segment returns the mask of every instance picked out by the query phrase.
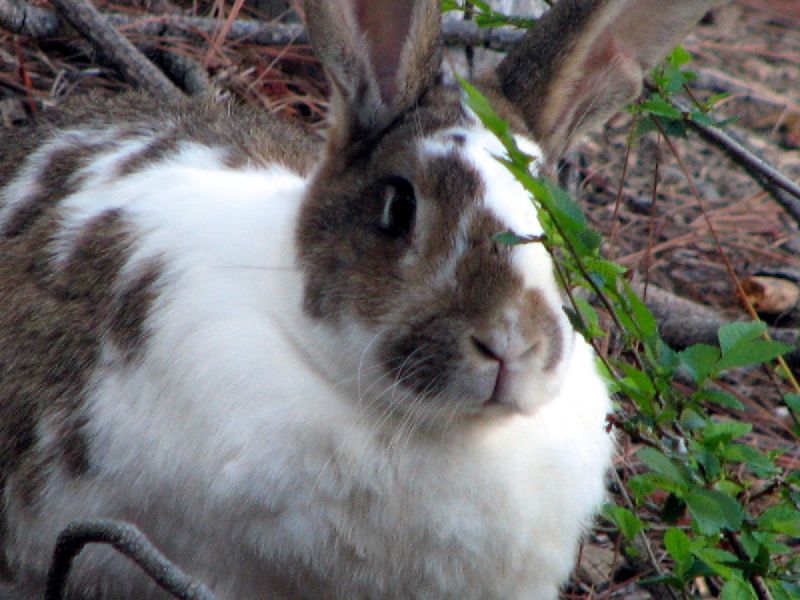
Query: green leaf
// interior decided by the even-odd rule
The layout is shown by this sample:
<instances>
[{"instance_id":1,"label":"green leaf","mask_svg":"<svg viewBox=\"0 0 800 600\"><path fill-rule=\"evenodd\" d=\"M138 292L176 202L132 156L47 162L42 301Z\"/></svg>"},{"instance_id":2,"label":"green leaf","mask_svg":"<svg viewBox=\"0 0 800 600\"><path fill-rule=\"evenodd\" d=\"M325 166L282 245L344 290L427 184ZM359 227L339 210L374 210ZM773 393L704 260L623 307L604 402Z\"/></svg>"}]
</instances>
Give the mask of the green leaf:
<instances>
[{"instance_id":1,"label":"green leaf","mask_svg":"<svg viewBox=\"0 0 800 600\"><path fill-rule=\"evenodd\" d=\"M708 480L716 479L719 475L721 470L721 463L718 457L709 449L695 441L691 441L689 446L692 456L703 469L704 477Z\"/></svg>"},{"instance_id":2,"label":"green leaf","mask_svg":"<svg viewBox=\"0 0 800 600\"><path fill-rule=\"evenodd\" d=\"M685 488L691 484L691 479L682 467L655 448L646 447L639 450L635 455L652 470L669 480Z\"/></svg>"},{"instance_id":3,"label":"green leaf","mask_svg":"<svg viewBox=\"0 0 800 600\"><path fill-rule=\"evenodd\" d=\"M633 512L626 508L618 506L606 506L605 514L612 520L619 530L628 541L632 541L639 533L645 529L645 524Z\"/></svg>"},{"instance_id":4,"label":"green leaf","mask_svg":"<svg viewBox=\"0 0 800 600\"><path fill-rule=\"evenodd\" d=\"M683 118L683 113L672 105L670 102L658 94L655 94L640 104L640 107L645 110L654 115L679 120Z\"/></svg>"},{"instance_id":5,"label":"green leaf","mask_svg":"<svg viewBox=\"0 0 800 600\"><path fill-rule=\"evenodd\" d=\"M740 343L724 353L714 369L718 372L733 368L765 363L792 350L792 346L780 342L757 339L744 343Z\"/></svg>"},{"instance_id":6,"label":"green leaf","mask_svg":"<svg viewBox=\"0 0 800 600\"><path fill-rule=\"evenodd\" d=\"M789 393L784 396L784 401L789 408L796 414L800 415L800 394Z\"/></svg>"},{"instance_id":7,"label":"green leaf","mask_svg":"<svg viewBox=\"0 0 800 600\"><path fill-rule=\"evenodd\" d=\"M710 109L716 104L720 101L729 97L732 95L732 92L722 92L711 95L705 102L703 106L707 109Z\"/></svg>"},{"instance_id":8,"label":"green leaf","mask_svg":"<svg viewBox=\"0 0 800 600\"><path fill-rule=\"evenodd\" d=\"M712 373L721 355L720 350L716 347L703 344L696 344L678 353L679 361L689 372L692 376L696 384L701 384Z\"/></svg>"},{"instance_id":9,"label":"green leaf","mask_svg":"<svg viewBox=\"0 0 800 600\"><path fill-rule=\"evenodd\" d=\"M627 282L623 282L624 294L624 298L630 312L638 326L642 338L646 340L657 334L657 322L651 311L641 299L633 290Z\"/></svg>"},{"instance_id":10,"label":"green leaf","mask_svg":"<svg viewBox=\"0 0 800 600\"><path fill-rule=\"evenodd\" d=\"M632 477L628 480L628 487L638 501L642 500L657 490L661 490L669 492L679 498L686 492L687 485L683 483L678 483L666 477L654 472L650 472Z\"/></svg>"},{"instance_id":11,"label":"green leaf","mask_svg":"<svg viewBox=\"0 0 800 600\"><path fill-rule=\"evenodd\" d=\"M736 563L737 557L731 553L717 548L704 546L693 543L693 554L702 561L716 573L728 578L738 575L729 565L729 563ZM692 542L698 542L705 543L705 540L695 540Z\"/></svg>"},{"instance_id":12,"label":"green leaf","mask_svg":"<svg viewBox=\"0 0 800 600\"><path fill-rule=\"evenodd\" d=\"M614 282L627 272L626 268L611 261L592 257L584 260L584 265L587 270L592 275L594 280L599 282L602 287L613 287Z\"/></svg>"},{"instance_id":13,"label":"green leaf","mask_svg":"<svg viewBox=\"0 0 800 600\"><path fill-rule=\"evenodd\" d=\"M579 296L575 296L574 299L576 306L580 314L580 318L584 325L587 333L591 338L600 337L607 335L600 327L599 322L599 317L594 307L585 300Z\"/></svg>"},{"instance_id":14,"label":"green leaf","mask_svg":"<svg viewBox=\"0 0 800 600\"><path fill-rule=\"evenodd\" d=\"M764 511L758 520L759 529L788 535L795 537L800 537L800 510L788 505L781 505L771 507Z\"/></svg>"},{"instance_id":15,"label":"green leaf","mask_svg":"<svg viewBox=\"0 0 800 600\"><path fill-rule=\"evenodd\" d=\"M680 421L682 427L691 431L705 428L708 420L703 414L692 408L686 408L681 412Z\"/></svg>"},{"instance_id":16,"label":"green leaf","mask_svg":"<svg viewBox=\"0 0 800 600\"><path fill-rule=\"evenodd\" d=\"M546 208L550 210L559 221L562 226L566 226L569 230L576 231L583 230L586 226L586 219L582 211L578 205L566 192L549 181L545 180L545 186L549 194L549 198L541 198L537 197L543 204L547 204Z\"/></svg>"},{"instance_id":17,"label":"green leaf","mask_svg":"<svg viewBox=\"0 0 800 600\"><path fill-rule=\"evenodd\" d=\"M780 468L776 466L774 462L757 449L749 445L737 443L733 443L725 447L723 451L724 459L730 462L737 462L745 464L752 470L755 475L761 478L769 478L777 475L781 472Z\"/></svg>"},{"instance_id":18,"label":"green leaf","mask_svg":"<svg viewBox=\"0 0 800 600\"><path fill-rule=\"evenodd\" d=\"M584 252L586 254L597 251L599 249L602 242L602 237L600 233L587 227L582 231L578 233L578 238L580 242L580 246L585 249Z\"/></svg>"},{"instance_id":19,"label":"green leaf","mask_svg":"<svg viewBox=\"0 0 800 600\"><path fill-rule=\"evenodd\" d=\"M724 354L740 343L751 341L757 339L765 332L767 327L765 323L761 322L736 322L727 324L721 326L718 331L718 338L720 342L720 348Z\"/></svg>"},{"instance_id":20,"label":"green leaf","mask_svg":"<svg viewBox=\"0 0 800 600\"><path fill-rule=\"evenodd\" d=\"M673 49L667 58L668 63L676 67L680 67L691 62L692 58L691 54L683 47L679 45Z\"/></svg>"},{"instance_id":21,"label":"green leaf","mask_svg":"<svg viewBox=\"0 0 800 600\"><path fill-rule=\"evenodd\" d=\"M543 241L542 236L520 236L510 230L496 234L492 237L493 241L503 244L512 246L533 243L539 243Z\"/></svg>"},{"instance_id":22,"label":"green leaf","mask_svg":"<svg viewBox=\"0 0 800 600\"><path fill-rule=\"evenodd\" d=\"M467 105L474 111L485 127L491 131L501 142L505 148L509 161L502 156L495 157L508 167L519 181L523 183L530 191L534 191L534 187L531 183L532 179L528 167L533 159L519 149L513 136L510 132L509 124L498 116L488 100L482 93L463 78L456 77L465 93Z\"/></svg>"},{"instance_id":23,"label":"green leaf","mask_svg":"<svg viewBox=\"0 0 800 600\"><path fill-rule=\"evenodd\" d=\"M789 581L783 581L767 579L767 583L774 600L797 600L800 596L800 583L793 583ZM795 576L795 580L800 579L800 577Z\"/></svg>"},{"instance_id":24,"label":"green leaf","mask_svg":"<svg viewBox=\"0 0 800 600\"><path fill-rule=\"evenodd\" d=\"M690 116L691 120L701 125L708 127L712 127L715 125L715 121L709 115L702 111L698 109L691 109Z\"/></svg>"},{"instance_id":25,"label":"green leaf","mask_svg":"<svg viewBox=\"0 0 800 600\"><path fill-rule=\"evenodd\" d=\"M716 422L712 421L704 430L702 435L704 444L710 447L722 443L726 443L744 436L751 432L753 427L751 423L742 423L730 421Z\"/></svg>"},{"instance_id":26,"label":"green leaf","mask_svg":"<svg viewBox=\"0 0 800 600\"><path fill-rule=\"evenodd\" d=\"M660 367L671 376L679 364L678 354L659 337L657 337L655 341L655 353L659 368Z\"/></svg>"},{"instance_id":27,"label":"green leaf","mask_svg":"<svg viewBox=\"0 0 800 600\"><path fill-rule=\"evenodd\" d=\"M736 397L729 393L718 390L703 389L696 392L692 395L692 399L698 402L711 402L721 406L738 410L744 410L744 406Z\"/></svg>"},{"instance_id":28,"label":"green leaf","mask_svg":"<svg viewBox=\"0 0 800 600\"><path fill-rule=\"evenodd\" d=\"M627 363L621 362L618 366L632 382L639 391L641 395L652 399L655 395L656 391L652 381L648 373L635 367L632 365Z\"/></svg>"},{"instance_id":29,"label":"green leaf","mask_svg":"<svg viewBox=\"0 0 800 600\"><path fill-rule=\"evenodd\" d=\"M743 485L730 480L727 479L716 482L713 487L718 490L735 498L744 491Z\"/></svg>"},{"instance_id":30,"label":"green leaf","mask_svg":"<svg viewBox=\"0 0 800 600\"><path fill-rule=\"evenodd\" d=\"M758 596L750 583L738 578L734 578L728 580L723 587L720 597L720 600L758 600Z\"/></svg>"},{"instance_id":31,"label":"green leaf","mask_svg":"<svg viewBox=\"0 0 800 600\"><path fill-rule=\"evenodd\" d=\"M669 119L665 117L661 117L651 116L651 119L658 119L661 123L667 136L670 137L674 137L687 138L687 127L683 119Z\"/></svg>"},{"instance_id":32,"label":"green leaf","mask_svg":"<svg viewBox=\"0 0 800 600\"><path fill-rule=\"evenodd\" d=\"M498 117L487 98L466 80L459 78L459 82L466 94L466 103L476 114L485 126L502 140L509 133L509 125L499 117Z\"/></svg>"},{"instance_id":33,"label":"green leaf","mask_svg":"<svg viewBox=\"0 0 800 600\"><path fill-rule=\"evenodd\" d=\"M638 139L657 129L655 122L651 119L647 118L641 118L636 121L636 126L634 134L635 139Z\"/></svg>"},{"instance_id":34,"label":"green leaf","mask_svg":"<svg viewBox=\"0 0 800 600\"><path fill-rule=\"evenodd\" d=\"M688 572L694 562L694 558L691 552L691 543L689 537L681 530L675 527L669 527L665 533L664 538L664 544L666 549L675 562L675 569L677 573L681 577Z\"/></svg>"},{"instance_id":35,"label":"green leaf","mask_svg":"<svg viewBox=\"0 0 800 600\"><path fill-rule=\"evenodd\" d=\"M723 528L732 531L738 531L743 521L744 514L737 500L726 494L715 490L695 489L684 496L688 508L694 519L699 532L705 535L714 535L720 532Z\"/></svg>"}]
</instances>

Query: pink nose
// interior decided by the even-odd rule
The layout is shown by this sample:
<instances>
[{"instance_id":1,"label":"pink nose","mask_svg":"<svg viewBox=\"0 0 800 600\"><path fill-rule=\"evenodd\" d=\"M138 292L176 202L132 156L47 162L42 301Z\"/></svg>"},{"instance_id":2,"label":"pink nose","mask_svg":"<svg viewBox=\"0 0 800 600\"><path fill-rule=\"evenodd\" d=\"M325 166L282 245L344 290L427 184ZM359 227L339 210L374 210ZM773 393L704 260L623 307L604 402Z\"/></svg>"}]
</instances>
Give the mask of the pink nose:
<instances>
[{"instance_id":1,"label":"pink nose","mask_svg":"<svg viewBox=\"0 0 800 600\"><path fill-rule=\"evenodd\" d=\"M523 359L536 353L541 345L538 339L533 340L523 338L514 339L510 336L496 331L489 335L479 336L471 335L470 340L478 355L483 359L500 362L501 366L507 363Z\"/></svg>"}]
</instances>

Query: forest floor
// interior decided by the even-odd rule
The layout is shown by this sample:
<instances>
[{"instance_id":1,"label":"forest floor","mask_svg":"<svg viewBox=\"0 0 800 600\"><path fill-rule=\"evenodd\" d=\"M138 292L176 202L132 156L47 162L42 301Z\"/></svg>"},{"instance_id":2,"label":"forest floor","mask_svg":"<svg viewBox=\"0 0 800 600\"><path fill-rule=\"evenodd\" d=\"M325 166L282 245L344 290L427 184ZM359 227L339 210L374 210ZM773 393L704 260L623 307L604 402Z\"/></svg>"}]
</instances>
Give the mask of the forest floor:
<instances>
[{"instance_id":1,"label":"forest floor","mask_svg":"<svg viewBox=\"0 0 800 600\"><path fill-rule=\"evenodd\" d=\"M605 252L633 271L633 279L649 283L716 310L730 320L745 319L727 263L740 280L763 271L800 275L800 234L797 223L741 167L694 135L672 139L680 163L668 145L653 132L634 143L622 185L631 117L623 113L567 155L561 175L580 202L594 227L607 237ZM697 29L684 45L696 57L690 68L698 73L696 92L699 98L723 91L732 94L717 105L719 118L738 117L727 130L794 182L800 181L800 6L796 0L734 0ZM154 39L192 57L208 70L214 83L249 102L303 121L311 128L318 128L325 114L326 85L320 68L306 45L268 47L229 41L219 33L190 42L180 37ZM0 32L0 125L13 126L68 96L92 90L117 91L126 88L111 68L99 66L85 44L72 37L42 40ZM566 598L650 598L659 593L636 584L639 579L654 575L652 567L625 556L613 529L600 522L586 544ZM745 411L726 410L726 417L751 421L755 426L747 441L764 450L786 450L780 462L786 467L800 469L800 450L790 432L790 418L778 400L787 390L768 369L741 371L722 383L746 406ZM95 2L99 7L140 15L170 11L182 4L206 15L225 6L220 0L211 2L156 0ZM621 479L637 471L634 443L622 440L617 465ZM715 590L698 580L696 595L715 598ZM690 172L693 183L688 181L681 164Z\"/></svg>"},{"instance_id":2,"label":"forest floor","mask_svg":"<svg viewBox=\"0 0 800 600\"><path fill-rule=\"evenodd\" d=\"M619 189L632 117L621 113L600 133L592 136L567 158L567 168L578 168L578 183L572 187L593 226L606 236L606 253L634 271L634 279L650 282L680 297L708 306L731 320L747 320L726 261L741 281L760 272L788 272L796 275L800 267L800 231L795 220L736 163L692 133L687 139L671 138L681 162L655 132L639 139L632 151L621 193ZM684 45L695 58L688 67L699 75L694 90L699 98L726 91L732 95L718 104L717 117L738 119L725 129L794 182L800 181L800 4L791 1L739 0L715 12L713 20L698 27ZM779 399L786 390L767 368L739 371L722 384L746 406L746 412L725 411L727 418L750 421L755 426L747 441L763 450L787 450L784 465L796 469L800 464L800 452L789 428L791 422ZM635 585L637 579L655 575L650 567L619 557L618 539L597 529L580 568L569 598L651 598L655 592ZM618 466L621 473L636 473L635 445L626 439L621 443ZM695 591L698 597L716 597L717 592L699 579ZM680 163L686 167L700 196L694 193ZM786 325L797 329L796 318Z\"/></svg>"}]
</instances>

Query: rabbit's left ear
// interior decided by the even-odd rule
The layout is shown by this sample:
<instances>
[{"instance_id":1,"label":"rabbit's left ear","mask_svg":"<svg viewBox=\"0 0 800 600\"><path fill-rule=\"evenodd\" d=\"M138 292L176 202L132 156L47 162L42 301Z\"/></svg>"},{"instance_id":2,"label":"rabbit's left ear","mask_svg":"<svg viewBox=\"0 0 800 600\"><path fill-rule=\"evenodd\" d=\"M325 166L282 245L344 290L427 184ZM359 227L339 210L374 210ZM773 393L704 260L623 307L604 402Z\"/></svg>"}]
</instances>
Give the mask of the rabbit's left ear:
<instances>
[{"instance_id":1,"label":"rabbit's left ear","mask_svg":"<svg viewBox=\"0 0 800 600\"><path fill-rule=\"evenodd\" d=\"M335 148L346 149L349 144L375 135L411 106L438 77L441 58L440 33L440 8L437 0L305 0L306 20L313 48L325 67L333 88L329 140Z\"/></svg>"},{"instance_id":2,"label":"rabbit's left ear","mask_svg":"<svg viewBox=\"0 0 800 600\"><path fill-rule=\"evenodd\" d=\"M496 73L502 93L520 110L532 134L550 160L555 160L569 145L571 141L588 129L598 126L640 93L643 78L688 32L718 0L559 0L504 59Z\"/></svg>"}]
</instances>

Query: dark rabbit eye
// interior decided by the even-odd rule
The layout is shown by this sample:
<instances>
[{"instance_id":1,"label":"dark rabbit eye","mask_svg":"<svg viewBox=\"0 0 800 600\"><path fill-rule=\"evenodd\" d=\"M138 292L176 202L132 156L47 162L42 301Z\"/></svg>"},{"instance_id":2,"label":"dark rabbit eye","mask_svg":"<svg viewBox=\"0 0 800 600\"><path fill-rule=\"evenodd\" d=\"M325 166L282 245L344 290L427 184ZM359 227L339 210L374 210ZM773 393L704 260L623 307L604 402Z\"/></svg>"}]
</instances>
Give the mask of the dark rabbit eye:
<instances>
[{"instance_id":1,"label":"dark rabbit eye","mask_svg":"<svg viewBox=\"0 0 800 600\"><path fill-rule=\"evenodd\" d=\"M415 219L416 200L413 187L409 181L401 177L392 177L386 181L383 187L383 204L380 227L383 232L393 237L409 236L413 228Z\"/></svg>"}]
</instances>

